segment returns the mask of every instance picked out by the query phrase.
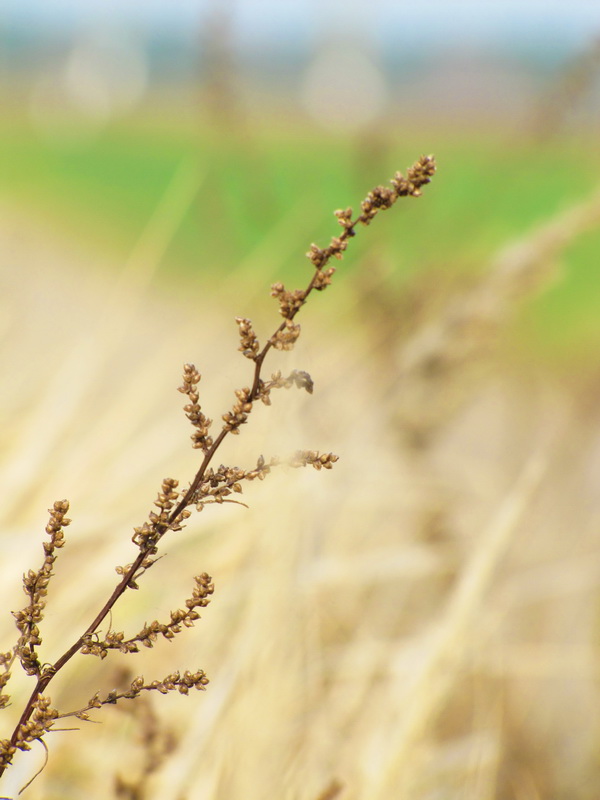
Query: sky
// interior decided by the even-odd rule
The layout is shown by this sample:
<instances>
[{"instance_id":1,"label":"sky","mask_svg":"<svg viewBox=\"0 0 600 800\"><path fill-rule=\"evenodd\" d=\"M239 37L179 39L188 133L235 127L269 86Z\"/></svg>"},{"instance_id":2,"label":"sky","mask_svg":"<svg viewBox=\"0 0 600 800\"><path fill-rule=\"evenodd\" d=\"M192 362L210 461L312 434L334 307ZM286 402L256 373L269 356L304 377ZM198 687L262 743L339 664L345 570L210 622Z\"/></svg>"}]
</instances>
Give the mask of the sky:
<instances>
[{"instance_id":1,"label":"sky","mask_svg":"<svg viewBox=\"0 0 600 800\"><path fill-rule=\"evenodd\" d=\"M89 25L95 22L139 25L145 28L164 25L178 28L199 27L207 13L230 9L237 39L305 38L313 30L329 30L333 35L341 31L368 29L398 36L398 46L402 47L403 38L442 40L446 37L485 40L510 37L520 38L558 33L565 40L576 46L600 31L600 0L443 0L287 0L4 0L0 5L0 22L23 21L44 26Z\"/></svg>"}]
</instances>

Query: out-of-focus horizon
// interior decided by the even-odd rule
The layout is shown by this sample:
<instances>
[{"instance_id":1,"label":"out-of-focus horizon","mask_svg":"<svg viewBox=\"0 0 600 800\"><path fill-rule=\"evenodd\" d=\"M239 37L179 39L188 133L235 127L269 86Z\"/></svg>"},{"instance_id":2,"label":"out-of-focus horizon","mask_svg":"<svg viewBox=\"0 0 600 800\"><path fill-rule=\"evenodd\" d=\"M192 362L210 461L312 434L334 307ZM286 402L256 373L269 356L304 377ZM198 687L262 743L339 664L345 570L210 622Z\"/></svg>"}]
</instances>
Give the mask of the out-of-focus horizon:
<instances>
[{"instance_id":1,"label":"out-of-focus horizon","mask_svg":"<svg viewBox=\"0 0 600 800\"><path fill-rule=\"evenodd\" d=\"M438 154L443 176L437 196L445 217L435 216L436 237L414 247L419 231L402 232L403 246L415 259L397 258L396 269L409 272L447 261L480 264L512 236L524 235L533 224L584 195L594 184L594 170L573 179L570 158L579 150L593 163L600 110L599 50L600 10L588 3L491 2L358 3L274 2L39 2L6 2L0 12L0 65L2 202L101 252L107 249L124 261L169 192L191 193L166 243L162 266L189 273L218 259L225 274L232 272L301 203L327 213L424 151ZM596 334L594 304L600 300L600 280L591 277L583 264L568 271L560 301L544 300L536 312L542 338L558 353L569 339L588 341ZM278 274L293 274L299 259L291 242ZM571 319L559 338L552 303Z\"/></svg>"},{"instance_id":2,"label":"out-of-focus horizon","mask_svg":"<svg viewBox=\"0 0 600 800\"><path fill-rule=\"evenodd\" d=\"M242 97L256 88L287 96L287 106L305 110L327 127L360 127L394 106L417 113L441 114L482 113L519 119L537 101L546 81L592 42L600 29L600 10L589 3L531 2L448 2L429 0L412 6L383 0L367 5L359 3L271 2L267 0L239 0L235 2L76 3L27 1L4 4L0 17L4 93L30 91L31 114L40 121L40 95L47 95L52 80L52 101L97 122L136 108L153 88L197 84L207 79L224 46L238 79L237 93ZM595 105L588 95L586 108Z\"/></svg>"}]
</instances>

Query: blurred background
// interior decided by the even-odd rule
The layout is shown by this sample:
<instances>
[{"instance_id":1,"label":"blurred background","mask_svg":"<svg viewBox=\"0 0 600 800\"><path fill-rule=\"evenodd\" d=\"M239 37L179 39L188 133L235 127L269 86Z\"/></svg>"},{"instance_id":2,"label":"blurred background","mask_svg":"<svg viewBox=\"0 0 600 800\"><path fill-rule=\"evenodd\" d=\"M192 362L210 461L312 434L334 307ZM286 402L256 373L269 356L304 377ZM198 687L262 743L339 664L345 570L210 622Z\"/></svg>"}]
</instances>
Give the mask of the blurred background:
<instances>
[{"instance_id":1,"label":"blurred background","mask_svg":"<svg viewBox=\"0 0 600 800\"><path fill-rule=\"evenodd\" d=\"M268 370L306 369L315 381L315 395L281 392L217 458L248 468L264 456L308 447L341 455L331 474L287 470L247 489L249 508L209 508L164 546L167 553L111 622L127 633L183 604L195 573L210 571L217 585L214 601L192 631L138 656L74 662L55 680L52 699L63 710L81 707L88 697L142 673L149 679L180 669L205 668L212 681L205 696L160 699L146 716L107 710L100 725L50 736L51 763L23 796L115 798L353 800L401 798L597 799L598 795L600 543L598 539L600 268L600 5L585 0L499 1L217 0L5 0L0 9L0 473L2 482L1 651L15 642L10 611L22 604L21 573L41 563L45 508L68 496L73 520L50 593L41 658L53 662L86 626L115 584L114 565L131 561L130 529L142 523L166 474L187 485L197 467L177 389L182 363L193 360L203 374L201 403L216 425L251 372L237 349L236 316L251 317L263 342L279 322L269 285L305 286L312 272L304 254L313 240L323 246L339 231L332 211L352 205L425 153L435 153L439 172L419 200L405 199L353 239L331 287L302 310L303 337L292 353L274 354ZM36 750L17 759L0 791L13 796L45 760ZM0 738L9 735L28 687L17 677Z\"/></svg>"},{"instance_id":2,"label":"blurred background","mask_svg":"<svg viewBox=\"0 0 600 800\"><path fill-rule=\"evenodd\" d=\"M239 271L268 243L279 252L278 276L304 273L296 239L288 234L302 220L301 240L330 231L330 210L351 201L423 152L435 152L443 168L438 188L427 209L402 228L393 225L379 234L380 249L389 242L405 254L394 259L398 276L438 266L446 273L477 267L491 249L583 195L595 184L599 105L600 11L590 2L460 3L429 0L423 3L271 2L267 0L84 3L5 0L0 18L2 49L2 202L44 223L61 235L119 263L128 258L160 205L169 205L158 268L161 274L212 282L214 275ZM592 275L589 239L567 256L572 264L561 286L537 304L530 319L536 346L550 345L554 355L595 336L600 284ZM434 214L435 235L422 236L431 226Z\"/></svg>"}]
</instances>

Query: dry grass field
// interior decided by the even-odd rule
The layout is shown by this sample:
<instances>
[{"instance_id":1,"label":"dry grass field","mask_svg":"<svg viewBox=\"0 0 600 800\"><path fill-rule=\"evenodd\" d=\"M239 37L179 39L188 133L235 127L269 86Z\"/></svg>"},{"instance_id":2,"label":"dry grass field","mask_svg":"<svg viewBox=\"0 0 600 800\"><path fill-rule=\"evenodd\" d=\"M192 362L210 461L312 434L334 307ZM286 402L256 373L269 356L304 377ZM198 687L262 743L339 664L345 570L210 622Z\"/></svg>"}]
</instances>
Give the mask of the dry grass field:
<instances>
[{"instance_id":1,"label":"dry grass field","mask_svg":"<svg viewBox=\"0 0 600 800\"><path fill-rule=\"evenodd\" d=\"M211 681L203 694L157 696L101 709L89 723L66 719L58 727L80 729L48 734L49 764L22 796L27 799L179 800L594 800L598 797L600 540L598 373L594 368L557 372L518 354L506 328L523 304L561 276L556 267L565 247L600 222L600 199L592 194L502 246L467 284L447 282L433 272L396 286L368 250L357 258L350 247L331 288L301 312L302 336L292 353L275 353L266 370L308 370L315 383L314 393L283 391L255 412L240 437L228 437L217 460L250 468L260 454L284 456L303 447L340 456L332 471L283 469L247 486L241 505L210 506L161 543L161 559L114 611L111 626L132 634L150 619L164 619L190 595L193 576L206 570L215 580L215 594L194 628L137 655L78 656L53 680L50 696L60 710L79 709L93 693L125 685L137 674L151 680L179 670L204 668ZM189 482L199 464L177 390L184 361L198 365L203 409L216 420L231 405L232 391L250 381L251 369L239 352L235 316L251 317L261 338L270 334L279 317L266 283L245 274L216 290L153 279L153 240L121 270L7 209L0 278L2 392L0 642L6 651L16 640L11 610L22 607L21 574L41 564L46 511L57 498L69 497L71 524L57 562L43 625L42 659L53 662L88 624L117 582L114 566L132 561L131 529L143 522L165 475ZM18 754L0 785L3 796L13 797L44 762L44 750L34 743L32 753ZM13 705L3 712L2 731L10 731L27 695L26 679L14 675ZM378 220L359 239L377 237ZM343 267L356 257L351 276Z\"/></svg>"}]
</instances>

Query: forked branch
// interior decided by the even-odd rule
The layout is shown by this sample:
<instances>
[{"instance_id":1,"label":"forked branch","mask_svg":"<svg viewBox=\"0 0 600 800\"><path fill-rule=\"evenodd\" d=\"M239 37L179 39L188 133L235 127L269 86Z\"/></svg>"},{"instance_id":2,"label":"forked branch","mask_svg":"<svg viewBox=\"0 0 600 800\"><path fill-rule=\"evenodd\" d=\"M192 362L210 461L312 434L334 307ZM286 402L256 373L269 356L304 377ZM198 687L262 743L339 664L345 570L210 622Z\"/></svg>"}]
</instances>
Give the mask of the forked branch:
<instances>
[{"instance_id":1,"label":"forked branch","mask_svg":"<svg viewBox=\"0 0 600 800\"><path fill-rule=\"evenodd\" d=\"M41 569L24 575L24 586L29 602L25 609L15 613L20 636L12 653L0 654L0 691L5 688L16 658L27 674L36 676L36 683L10 739L0 740L0 777L10 764L17 749L28 750L33 740L42 740L56 720L73 714L84 721L92 709L124 699L134 699L143 691L177 691L185 693L192 687L203 690L208 682L202 670L180 674L174 673L163 680L147 683L136 677L128 691L110 693L104 698L97 692L84 709L64 715L54 708L44 692L54 677L77 652L105 657L111 648L126 654L138 652L139 645L151 647L158 636L170 639L199 618L196 608L206 606L213 591L212 579L206 573L196 576L194 593L185 603L186 608L174 611L168 623L150 622L136 635L127 637L123 632L108 631L103 637L98 630L126 589L137 589L139 577L155 563L159 542L166 532L181 530L193 507L200 511L207 503L231 502L230 494L241 493L243 482L264 478L280 460L259 458L255 467L248 470L220 465L216 470L210 464L228 434L237 434L247 421L257 400L269 406L272 390L294 386L313 393L313 381L308 373L296 370L286 377L277 371L267 381L263 376L264 361L271 348L290 351L301 333L295 318L313 291L322 291L330 285L335 269L328 265L332 258L341 259L358 225L369 225L380 211L390 208L401 197L419 197L423 186L429 183L436 169L433 157L423 156L407 171L407 178L397 172L389 187L376 187L366 197L356 218L350 208L334 212L343 231L325 249L312 244L307 255L315 271L305 289L287 290L280 282L273 285L271 294L278 302L282 321L261 348L250 319L238 318L241 353L255 363L251 385L235 391L236 400L231 409L222 415L222 427L214 439L210 433L212 422L200 409L198 386L202 377L193 364L185 364L182 385L178 390L188 398L184 410L194 429L192 435L193 447L203 451L202 461L188 488L180 493L177 480L165 478L146 522L135 528L132 540L139 551L133 563L117 568L120 579L109 597L85 630L54 664L44 666L36 651L42 641L38 623L42 620L46 592L57 550L64 545L62 529L67 523L68 501L55 503L47 530L52 540L45 545L45 559ZM288 462L291 466L330 469L338 456L306 450L297 452ZM8 695L0 693L0 708L8 704Z\"/></svg>"}]
</instances>

